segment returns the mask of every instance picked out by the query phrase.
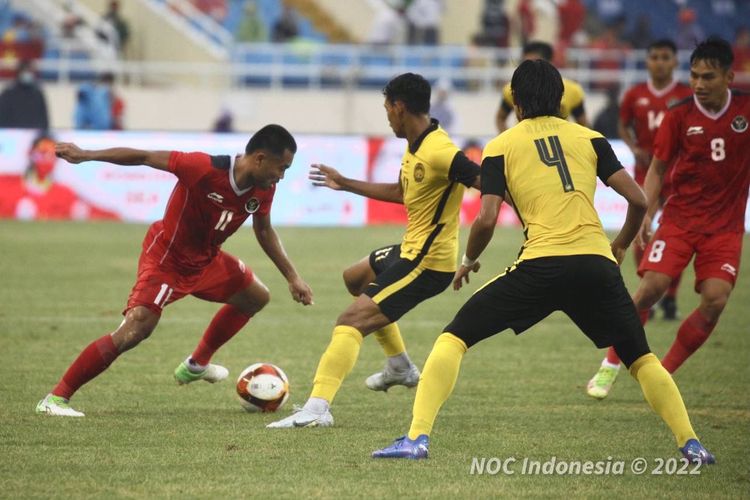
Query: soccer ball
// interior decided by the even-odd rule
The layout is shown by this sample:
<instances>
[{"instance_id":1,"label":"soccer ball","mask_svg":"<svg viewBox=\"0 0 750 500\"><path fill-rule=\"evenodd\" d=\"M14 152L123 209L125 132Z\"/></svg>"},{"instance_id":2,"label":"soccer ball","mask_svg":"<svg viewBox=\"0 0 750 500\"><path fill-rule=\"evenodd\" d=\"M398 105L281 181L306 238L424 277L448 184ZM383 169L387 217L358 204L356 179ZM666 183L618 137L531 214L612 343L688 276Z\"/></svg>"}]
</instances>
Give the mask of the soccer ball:
<instances>
[{"instance_id":1,"label":"soccer ball","mask_svg":"<svg viewBox=\"0 0 750 500\"><path fill-rule=\"evenodd\" d=\"M269 363L255 363L246 368L240 375L237 381L236 389L242 406L247 412L273 412L279 409L287 400L289 396L289 384L287 376L279 367Z\"/></svg>"}]
</instances>

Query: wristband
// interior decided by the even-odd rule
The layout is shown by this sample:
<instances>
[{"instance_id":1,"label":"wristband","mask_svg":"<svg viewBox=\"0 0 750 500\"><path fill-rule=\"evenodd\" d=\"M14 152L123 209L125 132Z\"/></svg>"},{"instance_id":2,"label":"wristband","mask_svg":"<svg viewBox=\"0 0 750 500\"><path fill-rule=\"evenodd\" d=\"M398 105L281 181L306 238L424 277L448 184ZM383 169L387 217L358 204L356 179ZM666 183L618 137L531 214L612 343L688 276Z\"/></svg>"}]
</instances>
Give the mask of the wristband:
<instances>
[{"instance_id":1,"label":"wristband","mask_svg":"<svg viewBox=\"0 0 750 500\"><path fill-rule=\"evenodd\" d=\"M479 259L469 259L465 253L462 258L462 260L461 265L465 267L469 268L473 267L478 260Z\"/></svg>"}]
</instances>

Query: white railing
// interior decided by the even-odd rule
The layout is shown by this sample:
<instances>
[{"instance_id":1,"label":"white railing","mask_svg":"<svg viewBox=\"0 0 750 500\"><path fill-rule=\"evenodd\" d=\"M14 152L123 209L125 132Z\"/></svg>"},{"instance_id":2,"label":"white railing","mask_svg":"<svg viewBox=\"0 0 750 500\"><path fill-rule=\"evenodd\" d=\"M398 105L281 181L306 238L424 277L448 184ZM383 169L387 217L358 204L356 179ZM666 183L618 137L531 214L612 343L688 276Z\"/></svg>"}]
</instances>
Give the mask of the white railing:
<instances>
[{"instance_id":1,"label":"white railing","mask_svg":"<svg viewBox=\"0 0 750 500\"><path fill-rule=\"evenodd\" d=\"M456 89L462 91L496 91L500 85L509 80L520 58L520 49L494 49L457 46L428 47L372 47L352 45L314 45L301 47L281 44L236 45L231 62L214 63L117 61L106 59L77 60L65 56L55 59L44 59L37 63L44 79L62 82L79 80L87 73L94 74L106 70L115 73L119 80L138 85L205 85L230 88L258 86L276 89L291 87L311 89L373 87L382 85L395 75L407 71L420 73L430 80L444 79L452 82ZM618 83L622 89L648 77L643 64L645 51L611 52L578 49L568 51L568 65L561 70L563 75L578 81L587 89L600 88L602 83ZM689 52L680 53L681 69L677 77L686 81ZM738 74L734 80L739 84L750 85L750 74ZM617 61L618 69L599 69L611 61Z\"/></svg>"}]
</instances>

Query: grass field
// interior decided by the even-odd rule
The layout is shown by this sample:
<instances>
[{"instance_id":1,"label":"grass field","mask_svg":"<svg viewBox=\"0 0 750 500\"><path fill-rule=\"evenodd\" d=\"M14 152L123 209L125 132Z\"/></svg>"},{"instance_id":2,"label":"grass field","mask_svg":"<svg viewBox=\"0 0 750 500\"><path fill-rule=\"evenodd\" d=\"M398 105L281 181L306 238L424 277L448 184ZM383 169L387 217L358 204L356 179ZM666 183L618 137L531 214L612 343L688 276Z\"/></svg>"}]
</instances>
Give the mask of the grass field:
<instances>
[{"instance_id":1,"label":"grass field","mask_svg":"<svg viewBox=\"0 0 750 500\"><path fill-rule=\"evenodd\" d=\"M116 361L108 371L78 392L73 405L87 414L82 420L35 416L34 407L86 344L118 326L120 312L133 281L144 226L84 223L28 223L0 221L0 394L0 498L320 497L417 498L552 497L750 497L750 335L750 254L747 238L741 279L713 337L675 375L702 442L717 455L718 466L700 470L700 475L633 475L628 466L634 458L645 457L651 471L659 460L679 457L670 432L645 404L637 384L624 371L607 401L595 401L585 396L584 387L602 356L565 316L556 314L518 338L506 331L467 353L454 394L441 411L432 438L431 459L418 462L372 460L368 454L407 430L414 391L396 388L386 394L368 392L362 380L382 366L383 357L374 339L366 339L358 363L332 406L337 426L329 429L267 430L264 425L280 416L244 414L234 396L234 383L175 386L171 371L194 347L217 306L190 297L168 307L154 336ZM401 228L279 229L288 251L315 292L315 305L306 309L291 301L282 278L258 247L248 229L232 238L224 248L246 260L272 291L272 302L214 358L236 375L254 361L271 361L283 367L291 379L293 403L305 402L312 377L337 315L349 302L340 277L344 267L378 246L398 240ZM470 292L449 291L417 308L400 322L412 358L421 366L437 336ZM626 461L623 475L522 475L521 460L552 460ZM499 230L483 261L485 267L469 288L474 289L514 259L522 238L519 230ZM470 475L472 457L516 458L515 474ZM646 328L653 351L661 356L671 343L678 325L657 319ZM679 302L683 315L697 304L690 272L685 276ZM630 258L624 270L631 291L636 283Z\"/></svg>"}]
</instances>

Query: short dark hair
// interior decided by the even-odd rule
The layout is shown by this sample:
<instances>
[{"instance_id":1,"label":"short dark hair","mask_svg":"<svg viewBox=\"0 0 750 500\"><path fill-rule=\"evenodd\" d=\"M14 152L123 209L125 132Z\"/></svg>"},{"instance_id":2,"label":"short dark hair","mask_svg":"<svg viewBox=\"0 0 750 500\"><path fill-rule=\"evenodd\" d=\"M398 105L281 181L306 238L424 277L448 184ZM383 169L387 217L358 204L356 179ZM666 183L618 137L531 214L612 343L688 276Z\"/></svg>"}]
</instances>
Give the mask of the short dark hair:
<instances>
[{"instance_id":1,"label":"short dark hair","mask_svg":"<svg viewBox=\"0 0 750 500\"><path fill-rule=\"evenodd\" d=\"M670 39L666 38L662 38L654 41L650 43L647 47L647 51L651 51L653 49L660 49L665 48L670 50L673 54L677 54L677 48L675 42Z\"/></svg>"},{"instance_id":2,"label":"short dark hair","mask_svg":"<svg viewBox=\"0 0 750 500\"><path fill-rule=\"evenodd\" d=\"M730 69L734 60L734 57L731 45L724 39L716 36L712 36L701 42L697 45L690 57L690 63L691 67L697 61L703 61L712 66L717 66L726 71Z\"/></svg>"},{"instance_id":3,"label":"short dark hair","mask_svg":"<svg viewBox=\"0 0 750 500\"><path fill-rule=\"evenodd\" d=\"M397 101L402 101L406 107L407 111L413 114L429 113L431 94L431 87L429 83L423 76L413 73L404 73L390 80L383 90L383 94L390 103L394 103Z\"/></svg>"},{"instance_id":4,"label":"short dark hair","mask_svg":"<svg viewBox=\"0 0 750 500\"><path fill-rule=\"evenodd\" d=\"M551 45L545 42L539 41L530 41L524 45L522 51L522 55L525 56L531 53L539 54L541 58L547 61L551 61L553 59L554 53L553 49Z\"/></svg>"},{"instance_id":5,"label":"short dark hair","mask_svg":"<svg viewBox=\"0 0 750 500\"><path fill-rule=\"evenodd\" d=\"M250 139L245 149L247 155L259 150L265 150L274 155L282 156L286 149L296 154L297 148L296 141L288 130L281 126L276 124L269 124L257 131Z\"/></svg>"},{"instance_id":6,"label":"short dark hair","mask_svg":"<svg viewBox=\"0 0 750 500\"><path fill-rule=\"evenodd\" d=\"M550 62L539 59L523 61L514 72L511 81L511 87L514 103L520 107L522 112L522 118L531 118L541 116L558 116L564 88L562 78L559 72Z\"/></svg>"}]
</instances>

